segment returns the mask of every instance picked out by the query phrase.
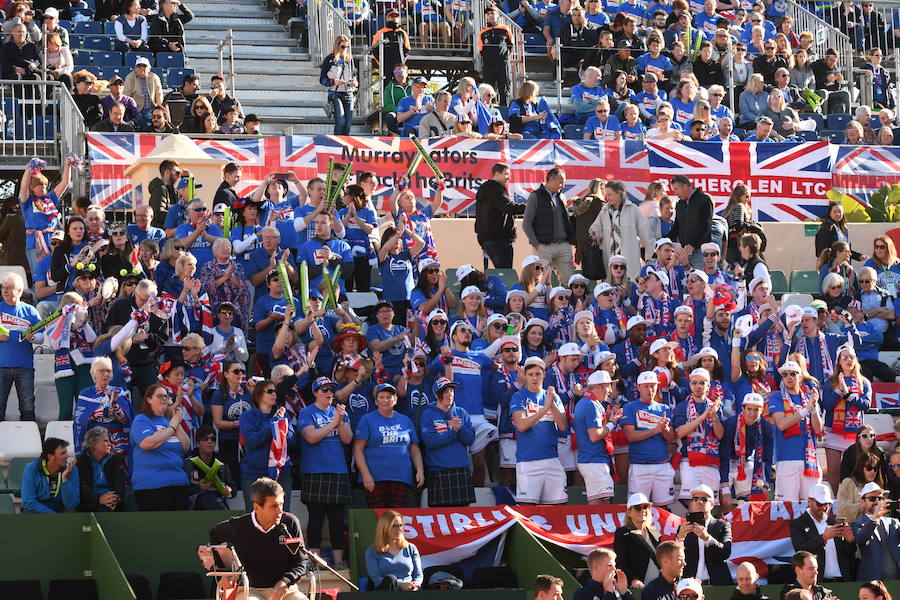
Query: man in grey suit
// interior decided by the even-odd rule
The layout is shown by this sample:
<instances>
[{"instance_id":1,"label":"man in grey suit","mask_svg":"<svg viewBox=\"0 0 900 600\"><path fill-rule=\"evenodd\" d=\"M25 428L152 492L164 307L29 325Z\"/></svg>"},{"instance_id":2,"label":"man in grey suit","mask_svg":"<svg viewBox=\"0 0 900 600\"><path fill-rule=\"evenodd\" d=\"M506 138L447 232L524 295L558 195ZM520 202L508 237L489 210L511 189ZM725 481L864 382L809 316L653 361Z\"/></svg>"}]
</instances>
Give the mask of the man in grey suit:
<instances>
[{"instance_id":1,"label":"man in grey suit","mask_svg":"<svg viewBox=\"0 0 900 600\"><path fill-rule=\"evenodd\" d=\"M884 490L874 482L869 482L861 489L860 495L865 515L852 524L854 534L861 558L861 564L857 580L865 581L876 580L888 581L900 578L900 520L887 516L889 512L887 505L889 498Z\"/></svg>"}]
</instances>

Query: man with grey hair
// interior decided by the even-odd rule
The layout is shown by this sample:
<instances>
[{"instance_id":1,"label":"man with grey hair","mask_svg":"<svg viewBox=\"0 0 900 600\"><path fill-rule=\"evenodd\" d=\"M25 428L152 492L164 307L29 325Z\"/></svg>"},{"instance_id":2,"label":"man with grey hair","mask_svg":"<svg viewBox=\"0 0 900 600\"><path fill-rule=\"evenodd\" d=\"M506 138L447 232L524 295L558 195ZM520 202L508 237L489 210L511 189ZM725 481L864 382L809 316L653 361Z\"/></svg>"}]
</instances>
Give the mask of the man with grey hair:
<instances>
[{"instance_id":1,"label":"man with grey hair","mask_svg":"<svg viewBox=\"0 0 900 600\"><path fill-rule=\"evenodd\" d=\"M132 243L136 248L144 239L151 239L157 242L161 248L166 240L165 230L151 225L154 217L154 209L148 205L140 205L135 209L134 214L135 222L127 225L126 229L128 236Z\"/></svg>"},{"instance_id":2,"label":"man with grey hair","mask_svg":"<svg viewBox=\"0 0 900 600\"><path fill-rule=\"evenodd\" d=\"M575 242L574 228L566 207L567 203L563 190L566 182L566 172L560 167L554 167L547 172L544 183L528 196L522 224L523 230L536 255L545 260L557 271L559 281L567 282L572 273L573 267L572 247Z\"/></svg>"},{"instance_id":3,"label":"man with grey hair","mask_svg":"<svg viewBox=\"0 0 900 600\"><path fill-rule=\"evenodd\" d=\"M139 406L146 388L157 381L158 372L156 359L169 337L168 319L160 316L161 312L156 305L157 286L155 282L144 279L139 282L132 295L117 300L111 305L102 332L107 333L111 327L117 325L133 329L132 346L126 357L132 370L132 402ZM132 317L139 308L149 312L149 318L139 325Z\"/></svg>"},{"instance_id":4,"label":"man with grey hair","mask_svg":"<svg viewBox=\"0 0 900 600\"><path fill-rule=\"evenodd\" d=\"M777 134L773 133L773 126L774 124L771 118L767 116L760 116L756 121L756 125L755 132L746 137L744 141L753 142L773 142L778 141L774 138Z\"/></svg>"},{"instance_id":5,"label":"man with grey hair","mask_svg":"<svg viewBox=\"0 0 900 600\"><path fill-rule=\"evenodd\" d=\"M8 397L14 383L19 403L20 421L35 421L35 406L34 383L35 375L32 343L40 345L43 341L43 333L22 335L28 328L40 321L37 309L29 304L20 301L24 288L24 282L19 274L9 273L2 282L2 302L0 302L0 352L0 421L5 419Z\"/></svg>"},{"instance_id":6,"label":"man with grey hair","mask_svg":"<svg viewBox=\"0 0 900 600\"><path fill-rule=\"evenodd\" d=\"M251 253L246 273L251 283L255 288L255 294L254 298L259 299L268 293L267 280L268 273L275 269L278 262L285 261L287 273L290 280L296 281L296 261L289 249L280 247L281 237L277 228L273 226L266 226L258 234L262 241L262 247L258 248Z\"/></svg>"},{"instance_id":7,"label":"man with grey hair","mask_svg":"<svg viewBox=\"0 0 900 600\"><path fill-rule=\"evenodd\" d=\"M220 227L212 223L209 217L207 208L203 200L195 199L188 204L186 213L188 222L180 224L177 228L174 236L197 260L197 272L199 272L205 264L213 260L212 249L212 244L217 238L224 237L224 233ZM179 185L179 190L188 185L183 177Z\"/></svg>"},{"instance_id":8,"label":"man with grey hair","mask_svg":"<svg viewBox=\"0 0 900 600\"><path fill-rule=\"evenodd\" d=\"M423 138L452 135L454 131L454 127L458 119L456 115L449 110L451 98L451 94L447 90L442 90L435 95L434 106L434 110L423 117L418 126L418 137Z\"/></svg>"},{"instance_id":9,"label":"man with grey hair","mask_svg":"<svg viewBox=\"0 0 900 600\"><path fill-rule=\"evenodd\" d=\"M244 566L249 580L250 592L246 600L305 600L306 596L299 591L297 583L306 573L307 554L302 549L302 533L299 519L291 513L284 511L284 490L278 482L268 478L259 478L251 486L252 511L242 516L232 518L218 524L211 529L209 537L210 543L214 545L230 543ZM298 541L286 542L287 539Z\"/></svg>"}]
</instances>

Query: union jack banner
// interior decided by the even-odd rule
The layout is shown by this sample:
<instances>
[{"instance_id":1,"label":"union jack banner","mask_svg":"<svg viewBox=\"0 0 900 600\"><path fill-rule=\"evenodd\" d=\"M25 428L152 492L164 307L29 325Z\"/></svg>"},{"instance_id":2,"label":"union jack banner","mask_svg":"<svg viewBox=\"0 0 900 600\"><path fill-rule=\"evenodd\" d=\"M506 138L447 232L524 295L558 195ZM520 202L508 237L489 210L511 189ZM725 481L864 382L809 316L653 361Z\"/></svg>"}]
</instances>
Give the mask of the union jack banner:
<instances>
[{"instance_id":1,"label":"union jack banner","mask_svg":"<svg viewBox=\"0 0 900 600\"><path fill-rule=\"evenodd\" d=\"M900 383L890 382L886 383L880 382L873 382L872 384L875 400L873 408L881 409L886 408L900 408Z\"/></svg>"},{"instance_id":2,"label":"union jack banner","mask_svg":"<svg viewBox=\"0 0 900 600\"><path fill-rule=\"evenodd\" d=\"M98 204L108 210L130 210L139 199L137 190L133 189L131 178L125 176L125 170L131 165L154 150L159 139L157 136L147 135L100 133L88 133L89 158L91 169L90 197L93 204Z\"/></svg>"},{"instance_id":3,"label":"union jack banner","mask_svg":"<svg viewBox=\"0 0 900 600\"><path fill-rule=\"evenodd\" d=\"M900 183L900 148L879 146L838 146L832 176L832 188L848 195L863 205L867 205L872 194L880 188L889 185Z\"/></svg>"},{"instance_id":4,"label":"union jack banner","mask_svg":"<svg viewBox=\"0 0 900 600\"><path fill-rule=\"evenodd\" d=\"M792 143L726 142L722 143L654 141L648 139L649 169L653 174L667 179L675 175L684 175L713 199L718 210L724 207L734 186L744 184L750 188L754 220L764 221L792 222L818 219L824 214L828 201L825 195L831 184L832 148L828 142Z\"/></svg>"}]
</instances>

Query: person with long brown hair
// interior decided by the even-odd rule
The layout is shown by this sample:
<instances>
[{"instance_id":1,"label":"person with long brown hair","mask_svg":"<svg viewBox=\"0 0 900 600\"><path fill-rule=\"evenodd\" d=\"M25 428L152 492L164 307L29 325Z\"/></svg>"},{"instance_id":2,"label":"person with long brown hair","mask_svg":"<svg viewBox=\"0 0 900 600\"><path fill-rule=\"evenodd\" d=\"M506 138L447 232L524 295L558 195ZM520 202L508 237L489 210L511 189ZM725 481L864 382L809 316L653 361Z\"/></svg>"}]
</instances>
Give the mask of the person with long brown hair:
<instances>
[{"instance_id":1,"label":"person with long brown hair","mask_svg":"<svg viewBox=\"0 0 900 600\"><path fill-rule=\"evenodd\" d=\"M873 482L880 487L884 486L882 471L882 459L873 453L869 452L858 456L851 476L842 480L837 495L836 517L844 518L851 523L863 515L863 509L859 501L861 491L868 483Z\"/></svg>"},{"instance_id":2,"label":"person with long brown hair","mask_svg":"<svg viewBox=\"0 0 900 600\"><path fill-rule=\"evenodd\" d=\"M828 468L826 474L827 479L834 489L838 486L842 454L854 443L857 431L862 427L864 413L873 406L873 395L871 383L862 375L859 361L852 346L844 346L838 350L835 362L835 368L828 381L823 383L822 407L825 412L825 445Z\"/></svg>"},{"instance_id":3,"label":"person with long brown hair","mask_svg":"<svg viewBox=\"0 0 900 600\"><path fill-rule=\"evenodd\" d=\"M897 255L897 251L892 238L886 235L878 235L873 240L873 251L871 257L865 261L864 267L871 267L876 271L878 287L893 295L900 291L900 260Z\"/></svg>"},{"instance_id":4,"label":"person with long brown hair","mask_svg":"<svg viewBox=\"0 0 900 600\"><path fill-rule=\"evenodd\" d=\"M365 556L367 572L371 581L371 589L382 591L414 591L420 589L423 579L423 572L418 548L404 537L404 517L394 509L382 512L377 521L373 544L366 551Z\"/></svg>"},{"instance_id":5,"label":"person with long brown hair","mask_svg":"<svg viewBox=\"0 0 900 600\"><path fill-rule=\"evenodd\" d=\"M728 225L728 240L726 254L726 261L730 264L737 262L740 257L738 246L738 240L745 230L746 224L752 220L752 211L750 206L751 196L749 187L740 183L733 188L727 204L722 214Z\"/></svg>"},{"instance_id":6,"label":"person with long brown hair","mask_svg":"<svg viewBox=\"0 0 900 600\"><path fill-rule=\"evenodd\" d=\"M861 584L858 596L858 600L892 600L892 596L883 582L879 580L873 580Z\"/></svg>"}]
</instances>

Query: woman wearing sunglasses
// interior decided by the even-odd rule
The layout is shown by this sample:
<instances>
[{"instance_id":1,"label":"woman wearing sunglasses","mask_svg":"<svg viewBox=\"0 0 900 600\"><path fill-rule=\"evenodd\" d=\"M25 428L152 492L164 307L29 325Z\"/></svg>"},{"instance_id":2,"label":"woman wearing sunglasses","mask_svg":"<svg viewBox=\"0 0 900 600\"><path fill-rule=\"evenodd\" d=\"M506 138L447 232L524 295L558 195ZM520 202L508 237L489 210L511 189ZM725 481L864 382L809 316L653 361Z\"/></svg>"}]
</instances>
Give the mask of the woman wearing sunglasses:
<instances>
[{"instance_id":1,"label":"woman wearing sunglasses","mask_svg":"<svg viewBox=\"0 0 900 600\"><path fill-rule=\"evenodd\" d=\"M213 422L219 433L219 455L237 482L241 480L240 462L238 456L240 415L252 408L251 399L253 385L250 379L245 380L246 371L243 363L227 359L223 364L222 379L219 389L214 391L211 401L211 407Z\"/></svg>"},{"instance_id":2,"label":"woman wearing sunglasses","mask_svg":"<svg viewBox=\"0 0 900 600\"><path fill-rule=\"evenodd\" d=\"M525 258L522 263L519 282L511 287L515 290L517 289L526 291L525 303L533 317L545 320L549 319L549 312L546 295L549 290L550 272L547 261L535 255L530 255Z\"/></svg>"},{"instance_id":3,"label":"woman wearing sunglasses","mask_svg":"<svg viewBox=\"0 0 900 600\"><path fill-rule=\"evenodd\" d=\"M731 356L731 388L735 398L735 413L740 412L741 408L740 404L745 395L751 393L759 394L765 402L775 388L775 381L773 376L767 372L769 368L769 363L763 354L754 348L747 350L742 356L739 346L733 346Z\"/></svg>"},{"instance_id":4,"label":"woman wearing sunglasses","mask_svg":"<svg viewBox=\"0 0 900 600\"><path fill-rule=\"evenodd\" d=\"M836 517L845 519L851 524L863 515L864 510L859 500L861 491L866 484L873 482L883 489L884 481L882 470L884 459L871 452L867 452L857 457L852 474L841 481L836 498Z\"/></svg>"},{"instance_id":5,"label":"woman wearing sunglasses","mask_svg":"<svg viewBox=\"0 0 900 600\"><path fill-rule=\"evenodd\" d=\"M220 439L220 453L215 452L217 437L216 430L210 425L204 425L199 428L197 438L197 448L184 461L185 468L189 479L189 505L192 510L228 510L227 499L234 495L235 477L230 465L222 455ZM205 484L204 480L208 469L214 466L217 460L225 464L216 471L216 477L222 485L221 491L213 481Z\"/></svg>"},{"instance_id":6,"label":"woman wearing sunglasses","mask_svg":"<svg viewBox=\"0 0 900 600\"><path fill-rule=\"evenodd\" d=\"M864 424L857 430L854 443L842 453L839 478L842 482L845 478L852 476L856 463L857 457L870 452L882 459L882 463L887 462L883 453L876 443L876 433L873 427L867 424Z\"/></svg>"},{"instance_id":7,"label":"woman wearing sunglasses","mask_svg":"<svg viewBox=\"0 0 900 600\"><path fill-rule=\"evenodd\" d=\"M127 275L131 273L133 268L131 258L134 251L134 247L126 231L125 224L112 224L108 231L110 239L106 254L101 257L100 262L101 271L104 278L114 277L121 283Z\"/></svg>"}]
</instances>

